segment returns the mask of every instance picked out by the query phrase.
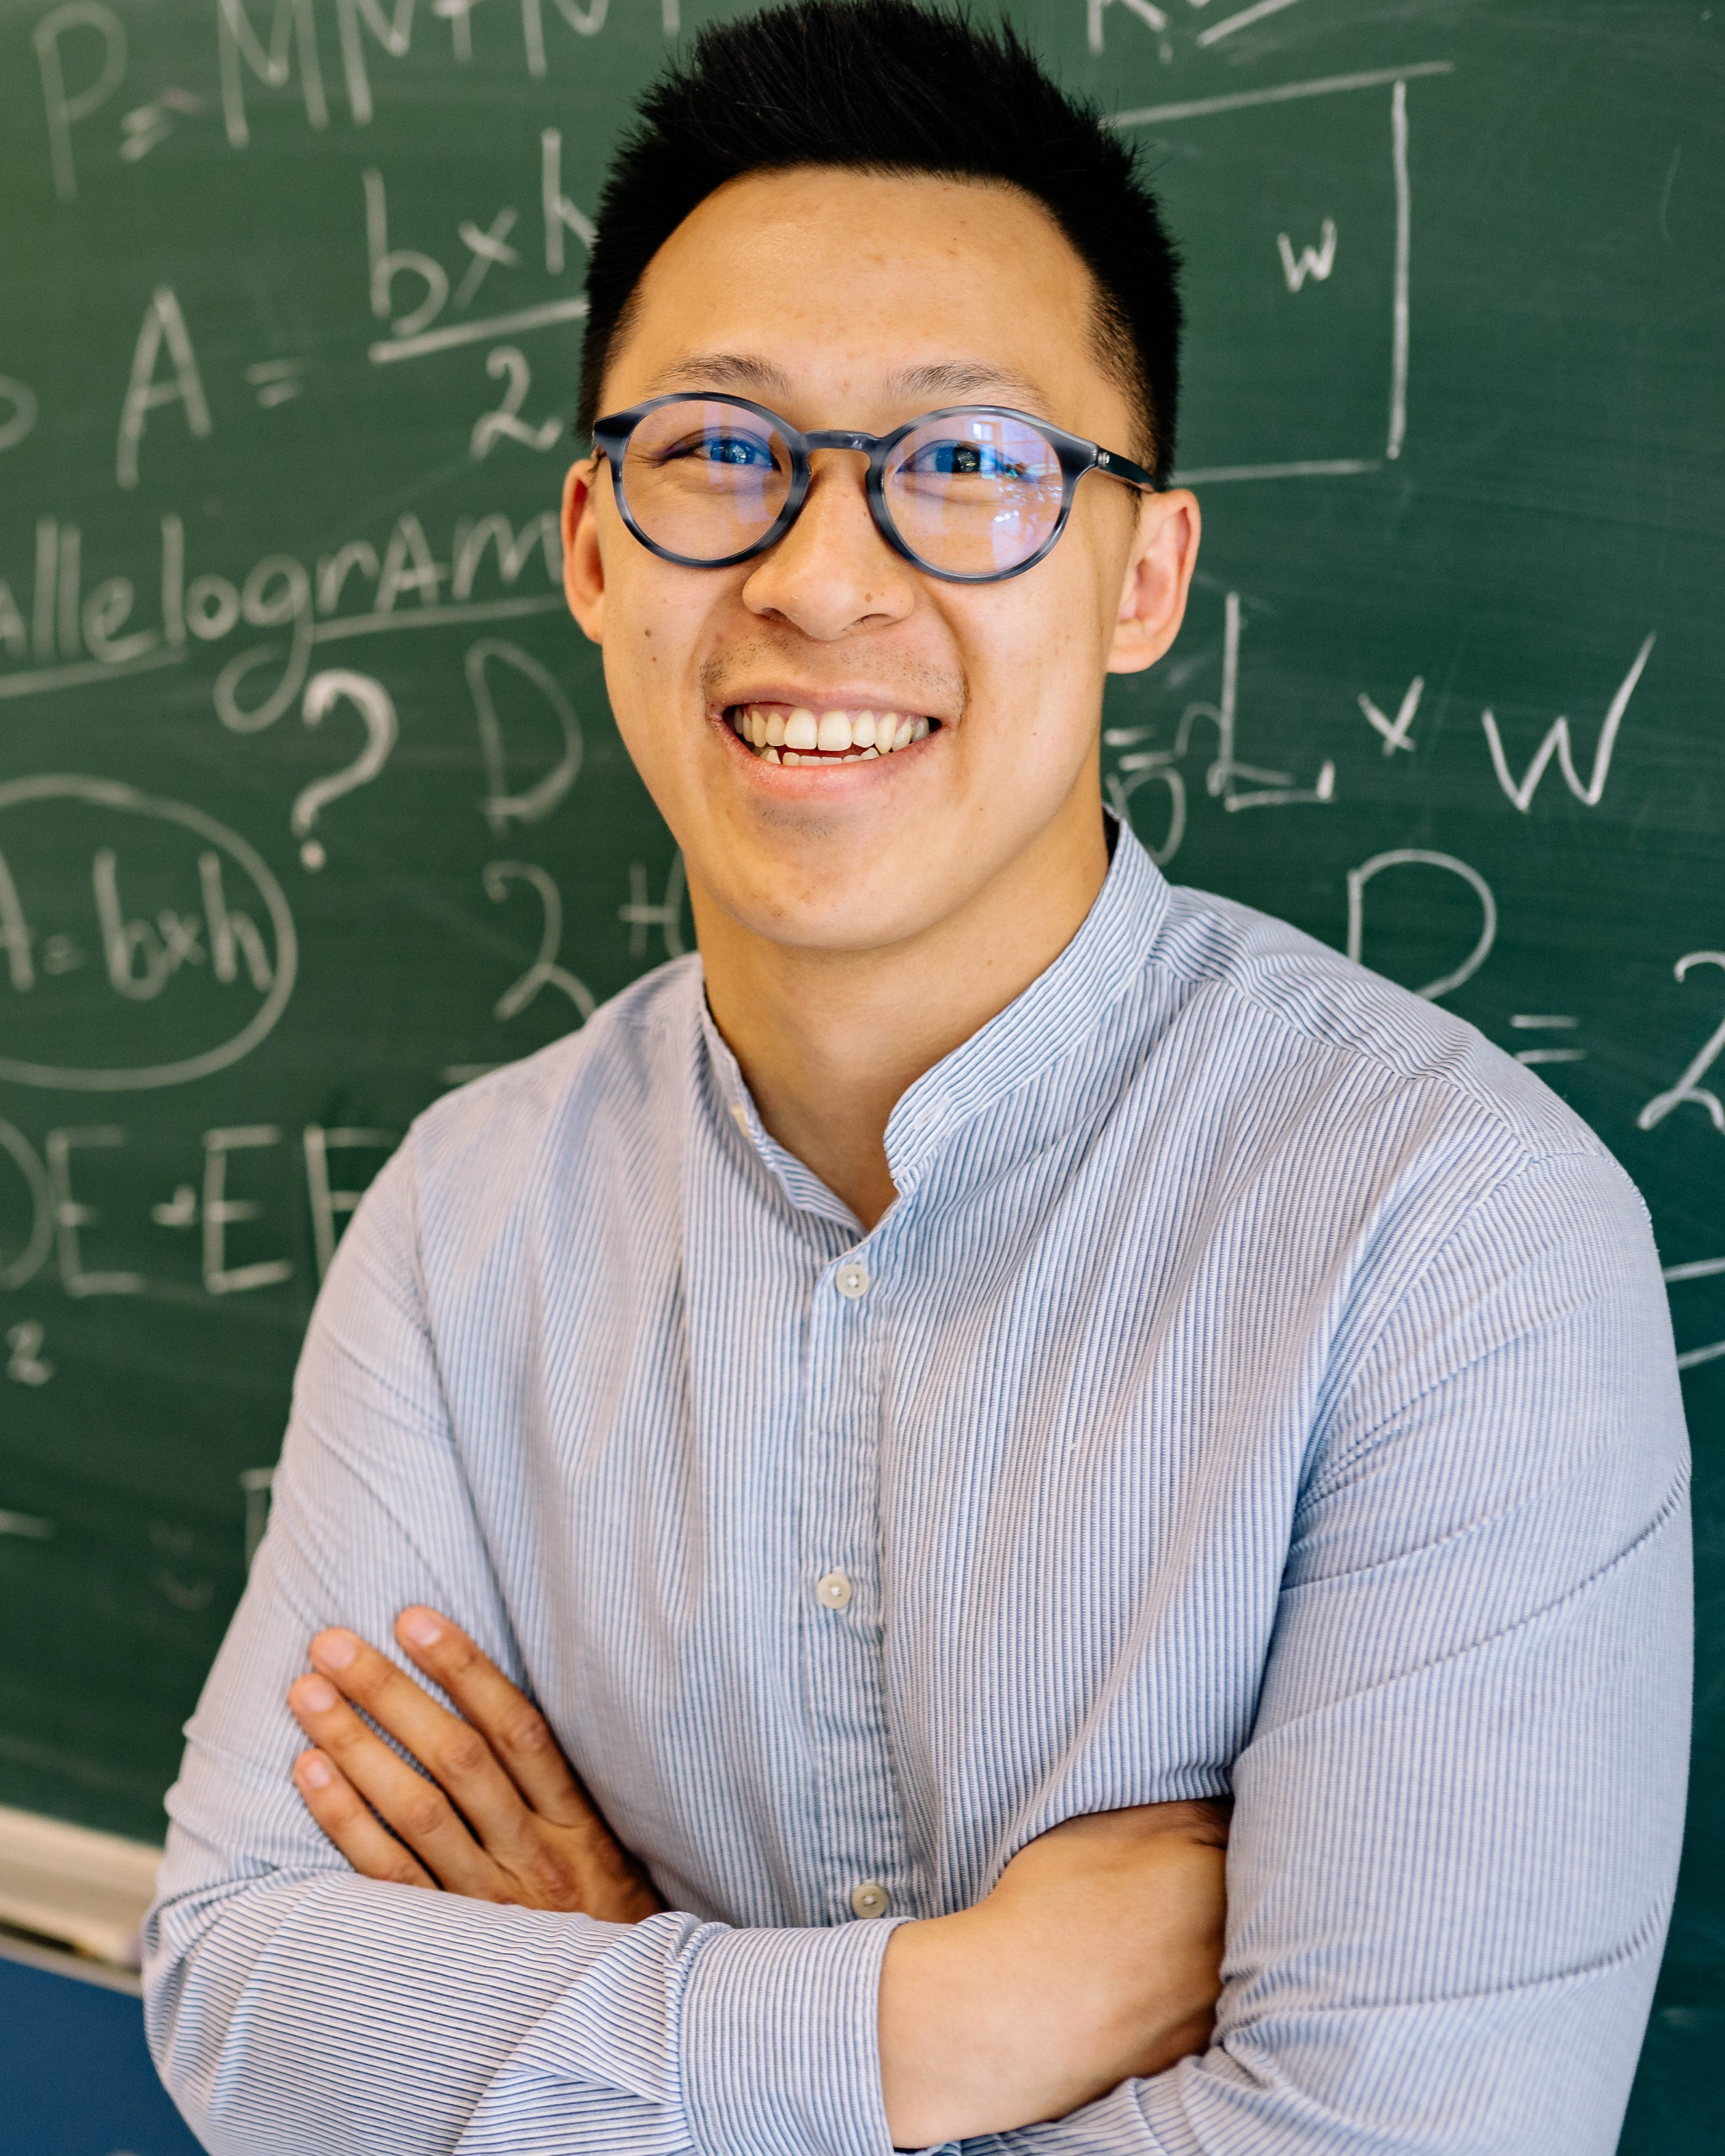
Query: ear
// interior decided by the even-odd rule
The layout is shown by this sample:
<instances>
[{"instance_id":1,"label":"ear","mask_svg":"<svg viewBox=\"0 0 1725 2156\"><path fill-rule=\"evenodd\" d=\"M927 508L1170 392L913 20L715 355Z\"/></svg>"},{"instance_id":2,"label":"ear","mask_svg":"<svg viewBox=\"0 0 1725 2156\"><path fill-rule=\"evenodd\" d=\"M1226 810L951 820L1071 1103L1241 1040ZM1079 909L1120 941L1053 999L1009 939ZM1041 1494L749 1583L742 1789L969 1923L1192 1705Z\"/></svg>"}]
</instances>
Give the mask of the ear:
<instances>
[{"instance_id":1,"label":"ear","mask_svg":"<svg viewBox=\"0 0 1725 2156\"><path fill-rule=\"evenodd\" d=\"M1123 581L1120 605L1107 667L1111 673L1132 673L1145 669L1160 659L1173 643L1182 621L1200 541L1201 516L1196 498L1186 489L1140 496L1136 530Z\"/></svg>"},{"instance_id":2,"label":"ear","mask_svg":"<svg viewBox=\"0 0 1725 2156\"><path fill-rule=\"evenodd\" d=\"M564 588L569 609L589 640L602 643L604 572L596 517L596 498L602 460L593 454L570 467L564 485L561 513Z\"/></svg>"}]
</instances>

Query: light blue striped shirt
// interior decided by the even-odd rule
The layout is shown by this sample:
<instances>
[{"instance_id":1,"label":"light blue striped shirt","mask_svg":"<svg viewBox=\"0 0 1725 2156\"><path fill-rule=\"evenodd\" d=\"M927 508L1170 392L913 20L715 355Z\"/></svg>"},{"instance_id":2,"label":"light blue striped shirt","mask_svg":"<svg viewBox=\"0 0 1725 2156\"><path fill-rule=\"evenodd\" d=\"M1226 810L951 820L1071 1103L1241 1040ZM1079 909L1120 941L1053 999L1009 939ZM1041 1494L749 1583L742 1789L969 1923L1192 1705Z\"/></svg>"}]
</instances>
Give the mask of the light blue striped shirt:
<instances>
[{"instance_id":1,"label":"light blue striped shirt","mask_svg":"<svg viewBox=\"0 0 1725 2156\"><path fill-rule=\"evenodd\" d=\"M886 1136L898 1200L871 1232L765 1131L687 959L644 978L569 1039L445 1099L421 1119L354 1219L310 1327L267 1544L194 1721L148 1952L148 2025L168 2084L210 2149L253 2156L882 2156L875 1995L891 1921L969 1905L1026 1839L1070 1814L1233 1789L1226 1987L1212 2049L1056 2123L965 2146L1026 2156L1604 2156L1615 2144L1668 1916L1680 1825L1689 1690L1685 1446L1665 1303L1643 1207L1602 1144L1542 1085L1463 1024L1248 909L1167 885L1128 833L1075 941L1016 1001L903 1095ZM288 1781L301 1739L282 1700L316 1629L341 1622L381 1643L409 1601L452 1613L538 1701L611 1821L647 1863L671 1910L631 1928L361 1881L322 1839ZM852 1915L862 1883L885 1890L888 1921Z\"/></svg>"}]
</instances>

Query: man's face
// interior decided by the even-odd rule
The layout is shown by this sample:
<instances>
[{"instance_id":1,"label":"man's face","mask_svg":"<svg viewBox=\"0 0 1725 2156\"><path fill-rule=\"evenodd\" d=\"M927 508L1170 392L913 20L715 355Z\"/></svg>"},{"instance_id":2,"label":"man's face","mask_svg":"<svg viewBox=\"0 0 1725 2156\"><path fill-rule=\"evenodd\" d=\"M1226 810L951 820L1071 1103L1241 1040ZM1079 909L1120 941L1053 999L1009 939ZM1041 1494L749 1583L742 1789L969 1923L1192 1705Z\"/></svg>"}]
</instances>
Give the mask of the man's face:
<instances>
[{"instance_id":1,"label":"man's face","mask_svg":"<svg viewBox=\"0 0 1725 2156\"><path fill-rule=\"evenodd\" d=\"M1000 583L962 586L926 574L888 548L869 517L858 453L816 451L807 504L792 530L765 555L726 570L684 567L657 558L624 527L605 464L576 466L566 504L569 601L583 628L603 645L608 693L627 747L684 854L699 915L713 906L744 931L805 950L863 950L937 931L984 893L1069 847L1098 852L1099 716L1104 674L1150 665L1176 632L1197 536L1190 496L1145 497L1097 474L1083 479L1061 541L1033 569ZM1004 187L813 168L734 181L700 204L654 257L604 384L603 409L613 411L669 391L729 391L771 407L803 431L840 426L881 435L926 410L965 401L1010 404L1130 454L1138 434L1132 407L1092 349L1093 285L1082 263L1040 206ZM865 711L928 721L926 736L885 757L809 767L765 761L739 738L731 718L743 707L763 713Z\"/></svg>"}]
</instances>

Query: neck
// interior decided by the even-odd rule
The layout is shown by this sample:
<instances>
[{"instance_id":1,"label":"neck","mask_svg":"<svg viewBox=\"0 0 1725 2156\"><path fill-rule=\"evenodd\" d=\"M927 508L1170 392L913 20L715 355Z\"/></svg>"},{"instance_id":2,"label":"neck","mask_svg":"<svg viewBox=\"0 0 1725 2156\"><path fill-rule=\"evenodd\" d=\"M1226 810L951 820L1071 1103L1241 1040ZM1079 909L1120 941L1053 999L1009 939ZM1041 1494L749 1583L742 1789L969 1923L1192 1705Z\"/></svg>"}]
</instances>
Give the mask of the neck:
<instances>
[{"instance_id":1,"label":"neck","mask_svg":"<svg viewBox=\"0 0 1725 2156\"><path fill-rule=\"evenodd\" d=\"M765 1127L872 1229L896 1195L885 1153L885 1131L894 1106L910 1085L1010 1004L1067 946L1094 904L1107 873L1107 836L1095 796L1079 803L953 913L899 943L865 950L818 950L777 943L736 922L691 877L691 895L712 1017L739 1062Z\"/></svg>"}]
</instances>

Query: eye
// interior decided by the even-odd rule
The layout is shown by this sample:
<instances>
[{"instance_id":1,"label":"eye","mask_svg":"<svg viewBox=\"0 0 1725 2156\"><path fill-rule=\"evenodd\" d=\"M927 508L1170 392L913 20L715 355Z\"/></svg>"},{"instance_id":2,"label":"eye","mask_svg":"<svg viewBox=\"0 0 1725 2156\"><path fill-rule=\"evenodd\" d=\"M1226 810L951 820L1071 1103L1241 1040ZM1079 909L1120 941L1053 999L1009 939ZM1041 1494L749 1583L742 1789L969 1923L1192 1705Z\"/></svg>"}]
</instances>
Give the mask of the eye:
<instances>
[{"instance_id":1,"label":"eye","mask_svg":"<svg viewBox=\"0 0 1725 2156\"><path fill-rule=\"evenodd\" d=\"M1009 455L994 444L948 439L919 444L906 462L906 468L917 475L932 477L975 477L1023 482L1035 476L1022 461Z\"/></svg>"},{"instance_id":2,"label":"eye","mask_svg":"<svg viewBox=\"0 0 1725 2156\"><path fill-rule=\"evenodd\" d=\"M669 443L661 454L663 462L687 460L734 467L770 470L775 467L770 444L743 434L706 429Z\"/></svg>"}]
</instances>

